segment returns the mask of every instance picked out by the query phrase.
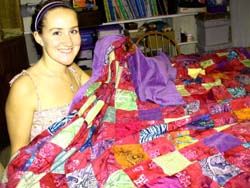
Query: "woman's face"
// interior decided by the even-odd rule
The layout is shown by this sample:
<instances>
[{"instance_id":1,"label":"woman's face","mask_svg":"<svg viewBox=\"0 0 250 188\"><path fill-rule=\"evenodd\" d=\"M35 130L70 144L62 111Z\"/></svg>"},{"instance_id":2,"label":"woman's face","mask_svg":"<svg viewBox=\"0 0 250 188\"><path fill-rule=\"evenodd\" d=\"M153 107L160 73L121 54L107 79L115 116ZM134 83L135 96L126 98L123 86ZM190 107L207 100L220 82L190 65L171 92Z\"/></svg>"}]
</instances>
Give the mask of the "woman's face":
<instances>
[{"instance_id":1,"label":"woman's face","mask_svg":"<svg viewBox=\"0 0 250 188\"><path fill-rule=\"evenodd\" d=\"M47 12L44 17L43 23L42 34L38 35L39 40L38 43L42 46L43 50L43 56L47 59L49 59L65 65L70 65L73 61L77 54L80 48L81 42L81 38L79 33L78 22L77 17L74 11L69 9L63 8L57 8Z\"/></svg>"}]
</instances>

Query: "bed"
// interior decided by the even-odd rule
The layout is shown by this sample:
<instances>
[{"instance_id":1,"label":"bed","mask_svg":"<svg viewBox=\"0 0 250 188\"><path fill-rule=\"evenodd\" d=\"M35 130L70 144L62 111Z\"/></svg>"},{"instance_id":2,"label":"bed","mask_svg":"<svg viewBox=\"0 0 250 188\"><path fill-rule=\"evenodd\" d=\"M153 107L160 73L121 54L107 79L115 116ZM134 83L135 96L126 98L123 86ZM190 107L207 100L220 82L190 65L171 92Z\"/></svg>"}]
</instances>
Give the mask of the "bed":
<instances>
[{"instance_id":1,"label":"bed","mask_svg":"<svg viewBox=\"0 0 250 188\"><path fill-rule=\"evenodd\" d=\"M73 102L68 116L53 124L30 143L13 156L6 170L6 174L1 184L10 187L47 187L130 188L135 187L152 188L178 188L185 187L196 188L205 187L244 188L249 187L250 177L250 77L250 57L246 48L235 48L222 50L204 54L198 53L186 55L179 55L171 59L166 55L162 53L154 57L145 57L136 46L132 45L127 37L121 35L105 37L97 42L93 65L93 73L90 82L79 90Z\"/></svg>"}]
</instances>

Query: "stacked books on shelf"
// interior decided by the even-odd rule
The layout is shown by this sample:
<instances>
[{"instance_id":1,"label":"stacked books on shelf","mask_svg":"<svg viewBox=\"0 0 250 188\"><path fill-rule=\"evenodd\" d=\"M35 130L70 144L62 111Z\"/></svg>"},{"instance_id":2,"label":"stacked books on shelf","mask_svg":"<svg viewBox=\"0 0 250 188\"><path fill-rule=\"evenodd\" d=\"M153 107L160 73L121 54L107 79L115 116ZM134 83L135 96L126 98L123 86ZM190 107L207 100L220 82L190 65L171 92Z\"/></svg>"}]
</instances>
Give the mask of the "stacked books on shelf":
<instances>
[{"instance_id":1,"label":"stacked books on shelf","mask_svg":"<svg viewBox=\"0 0 250 188\"><path fill-rule=\"evenodd\" d=\"M77 10L77 11L86 10L95 10L99 8L96 5L96 0L72 0L72 4L73 8Z\"/></svg>"},{"instance_id":2,"label":"stacked books on shelf","mask_svg":"<svg viewBox=\"0 0 250 188\"><path fill-rule=\"evenodd\" d=\"M163 15L167 15L168 11L167 0L103 0L105 13L107 21L108 22L123 20L130 20L140 18L155 16Z\"/></svg>"}]
</instances>

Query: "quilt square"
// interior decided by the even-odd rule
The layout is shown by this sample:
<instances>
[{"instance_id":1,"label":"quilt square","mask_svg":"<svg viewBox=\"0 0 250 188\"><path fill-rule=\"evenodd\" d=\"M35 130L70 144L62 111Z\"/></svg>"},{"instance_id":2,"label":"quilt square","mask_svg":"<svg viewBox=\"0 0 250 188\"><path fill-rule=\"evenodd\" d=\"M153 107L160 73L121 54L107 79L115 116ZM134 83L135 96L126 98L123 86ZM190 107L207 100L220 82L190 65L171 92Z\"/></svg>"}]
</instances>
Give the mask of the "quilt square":
<instances>
[{"instance_id":1,"label":"quilt square","mask_svg":"<svg viewBox=\"0 0 250 188\"><path fill-rule=\"evenodd\" d=\"M102 121L105 122L110 122L114 123L116 120L116 109L114 107L108 106L105 114Z\"/></svg>"},{"instance_id":2,"label":"quilt square","mask_svg":"<svg viewBox=\"0 0 250 188\"><path fill-rule=\"evenodd\" d=\"M166 137L158 137L160 138L155 138L155 139L149 142L143 143L142 145L144 150L151 158L155 158L167 153L172 152L176 149L175 148L173 144L169 141L167 141Z\"/></svg>"},{"instance_id":3,"label":"quilt square","mask_svg":"<svg viewBox=\"0 0 250 188\"><path fill-rule=\"evenodd\" d=\"M142 187L144 184L149 183L155 180L156 179L166 176L163 171L161 167L151 160L146 160L148 161L144 161L136 165L131 167L124 170L137 187Z\"/></svg>"},{"instance_id":4,"label":"quilt square","mask_svg":"<svg viewBox=\"0 0 250 188\"><path fill-rule=\"evenodd\" d=\"M236 137L230 134L218 133L212 134L214 135L209 136L202 140L205 145L215 147L221 152L227 151L228 150L234 147L238 146L242 144L242 141Z\"/></svg>"},{"instance_id":5,"label":"quilt square","mask_svg":"<svg viewBox=\"0 0 250 188\"><path fill-rule=\"evenodd\" d=\"M118 170L113 173L109 175L109 177L104 185L105 188L134 188L136 187L131 180L127 174L122 170Z\"/></svg>"},{"instance_id":6,"label":"quilt square","mask_svg":"<svg viewBox=\"0 0 250 188\"><path fill-rule=\"evenodd\" d=\"M136 102L137 96L135 92L124 90L118 89L116 90L115 101L115 108L118 109L126 110L130 111L133 110L137 110L137 104Z\"/></svg>"},{"instance_id":7,"label":"quilt square","mask_svg":"<svg viewBox=\"0 0 250 188\"><path fill-rule=\"evenodd\" d=\"M152 108L154 109L143 110L139 110L138 115L139 113L139 119L143 121L144 120L159 120L163 119L162 113L160 108Z\"/></svg>"},{"instance_id":8,"label":"quilt square","mask_svg":"<svg viewBox=\"0 0 250 188\"><path fill-rule=\"evenodd\" d=\"M201 142L197 142L195 143L190 145L183 148L179 150L180 153L186 157L189 161L193 161L193 162L197 161L202 160L210 156L218 153L218 150L216 148L212 147L208 147Z\"/></svg>"},{"instance_id":9,"label":"quilt square","mask_svg":"<svg viewBox=\"0 0 250 188\"><path fill-rule=\"evenodd\" d=\"M112 149L114 153L115 159L119 165L123 168L127 168L137 164L143 161L150 159L150 158L144 151L141 144L131 144L129 145L117 145L112 147Z\"/></svg>"},{"instance_id":10,"label":"quilt square","mask_svg":"<svg viewBox=\"0 0 250 188\"><path fill-rule=\"evenodd\" d=\"M169 153L167 154L154 159L151 159L162 168L164 172L165 173L170 176L175 174L181 171L191 164L192 164L189 160L182 155L179 151L175 151L171 153Z\"/></svg>"},{"instance_id":11,"label":"quilt square","mask_svg":"<svg viewBox=\"0 0 250 188\"><path fill-rule=\"evenodd\" d=\"M223 186L224 184L232 178L236 176L242 172L239 168L231 164L227 161L225 159L221 154L216 154L218 155L211 156L206 159L200 161L200 165L202 166L202 171L204 175L209 177L218 183L218 184Z\"/></svg>"},{"instance_id":12,"label":"quilt square","mask_svg":"<svg viewBox=\"0 0 250 188\"><path fill-rule=\"evenodd\" d=\"M147 128L140 131L140 143L144 143L150 141L163 135L167 132L167 128L168 128L167 124L161 124L153 126Z\"/></svg>"},{"instance_id":13,"label":"quilt square","mask_svg":"<svg viewBox=\"0 0 250 188\"><path fill-rule=\"evenodd\" d=\"M69 174L67 174L67 186L70 187L97 187L98 182L97 181L95 177L95 175L93 169L91 165L88 165L86 168L78 170L76 170Z\"/></svg>"}]
</instances>

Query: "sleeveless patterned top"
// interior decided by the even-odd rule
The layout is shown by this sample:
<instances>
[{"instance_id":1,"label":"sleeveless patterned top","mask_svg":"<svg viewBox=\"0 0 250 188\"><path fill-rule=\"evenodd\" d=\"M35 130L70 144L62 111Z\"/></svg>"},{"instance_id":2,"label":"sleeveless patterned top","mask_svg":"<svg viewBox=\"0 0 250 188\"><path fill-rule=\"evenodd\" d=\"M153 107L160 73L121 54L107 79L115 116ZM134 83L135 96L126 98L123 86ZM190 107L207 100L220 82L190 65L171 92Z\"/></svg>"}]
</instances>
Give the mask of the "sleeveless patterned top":
<instances>
[{"instance_id":1,"label":"sleeveless patterned top","mask_svg":"<svg viewBox=\"0 0 250 188\"><path fill-rule=\"evenodd\" d=\"M28 75L34 84L38 101L38 110L34 112L32 125L30 137L30 141L43 131L49 127L53 123L61 119L67 115L69 110L70 104L69 104L62 106L57 107L53 107L46 109L41 109L41 102L36 83L34 81L31 75L25 70L22 71L22 72L17 75L10 81L10 85L19 77L23 75ZM68 68L73 75L80 87L80 78L77 76L76 71L73 67Z\"/></svg>"}]
</instances>

